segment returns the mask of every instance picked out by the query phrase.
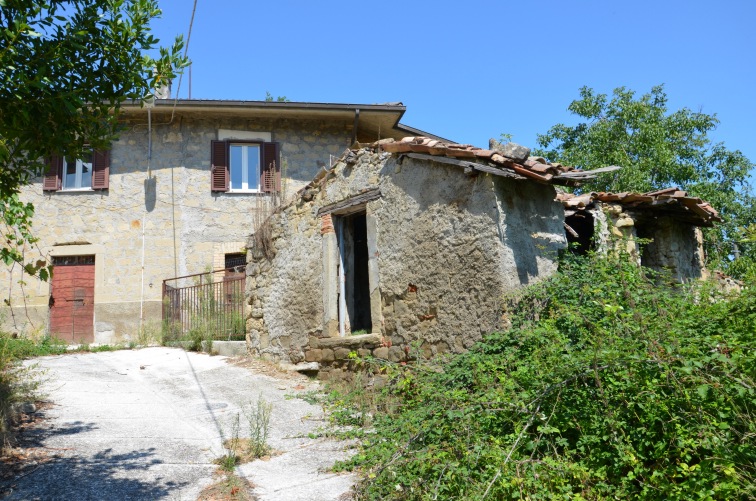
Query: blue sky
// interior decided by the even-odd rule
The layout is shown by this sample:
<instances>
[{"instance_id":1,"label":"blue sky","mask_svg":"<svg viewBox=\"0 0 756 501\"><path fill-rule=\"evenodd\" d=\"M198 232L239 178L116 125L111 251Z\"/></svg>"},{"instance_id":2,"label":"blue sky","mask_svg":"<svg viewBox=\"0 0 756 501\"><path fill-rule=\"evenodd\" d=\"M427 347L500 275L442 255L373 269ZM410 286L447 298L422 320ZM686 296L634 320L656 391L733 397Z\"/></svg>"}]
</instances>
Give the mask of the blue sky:
<instances>
[{"instance_id":1,"label":"blue sky","mask_svg":"<svg viewBox=\"0 0 756 501\"><path fill-rule=\"evenodd\" d=\"M716 114L722 123L711 137L743 152L756 162L756 40L754 33L756 2L743 0L697 1L587 1L518 1L414 2L386 0L380 2L279 0L265 3L246 0L198 0L188 53L193 61L191 98L262 100L266 92L295 101L358 103L403 102L408 107L402 123L457 141L485 147L489 138L508 132L520 144L535 147L536 136L558 122L575 123L566 108L584 84L606 94L623 85L642 94L654 85L665 84L671 110L683 107ZM161 0L163 18L153 22L154 32L166 44L188 29L194 0ZM179 97L187 97L188 80L185 74Z\"/></svg>"}]
</instances>

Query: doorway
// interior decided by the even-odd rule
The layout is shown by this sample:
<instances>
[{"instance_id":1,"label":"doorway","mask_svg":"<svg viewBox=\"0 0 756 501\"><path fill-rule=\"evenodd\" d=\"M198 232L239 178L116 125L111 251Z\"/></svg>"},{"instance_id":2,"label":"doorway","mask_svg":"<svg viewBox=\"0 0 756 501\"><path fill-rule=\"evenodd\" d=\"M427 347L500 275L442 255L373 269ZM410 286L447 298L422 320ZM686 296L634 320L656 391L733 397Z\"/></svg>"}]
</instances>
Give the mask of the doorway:
<instances>
[{"instance_id":1,"label":"doorway","mask_svg":"<svg viewBox=\"0 0 756 501\"><path fill-rule=\"evenodd\" d=\"M50 334L67 342L74 343L94 343L94 297L95 255L88 256L66 256L53 258L53 272L49 304L50 308Z\"/></svg>"},{"instance_id":2,"label":"doorway","mask_svg":"<svg viewBox=\"0 0 756 501\"><path fill-rule=\"evenodd\" d=\"M339 253L339 299L338 303L339 313L339 325L340 335L372 333L372 318L371 314L368 241L366 212L362 211L337 218L337 233Z\"/></svg>"}]
</instances>

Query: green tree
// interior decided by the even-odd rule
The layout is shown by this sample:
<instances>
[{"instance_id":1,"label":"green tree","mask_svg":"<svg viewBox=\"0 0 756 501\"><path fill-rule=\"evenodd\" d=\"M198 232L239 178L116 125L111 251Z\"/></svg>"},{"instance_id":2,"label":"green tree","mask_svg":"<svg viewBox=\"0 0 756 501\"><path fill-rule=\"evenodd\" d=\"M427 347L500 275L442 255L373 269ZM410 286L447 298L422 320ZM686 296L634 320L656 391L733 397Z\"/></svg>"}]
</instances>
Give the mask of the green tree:
<instances>
[{"instance_id":1,"label":"green tree","mask_svg":"<svg viewBox=\"0 0 756 501\"><path fill-rule=\"evenodd\" d=\"M623 87L615 89L611 97L587 87L580 88L580 97L569 105L568 110L581 119L577 125L557 124L538 137L538 154L552 161L590 169L611 165L621 165L622 169L602 176L582 187L582 191L633 191L644 192L676 186L711 203L720 213L725 222L705 231L707 256L710 265L721 267L739 276L756 261L756 246L746 235L747 229L756 223L756 208L748 178L754 165L742 152L729 150L721 143L713 143L707 135L720 123L716 116L684 108L670 113L663 86L655 86L650 92L639 97L634 92Z\"/></svg>"},{"instance_id":2,"label":"green tree","mask_svg":"<svg viewBox=\"0 0 756 501\"><path fill-rule=\"evenodd\" d=\"M19 188L41 174L47 157L53 154L79 158L86 147L105 147L118 133L118 112L123 102L132 99L140 100L150 97L153 88L172 79L188 63L181 53L184 41L179 36L171 48L160 48L156 58L147 54L156 48L158 41L151 33L150 21L161 13L155 0L0 0L0 211L2 215L4 243L0 251L0 259L9 265L15 262L24 264L23 246L35 243L30 227L34 208L18 199ZM25 263L27 273L47 277L46 262Z\"/></svg>"}]
</instances>

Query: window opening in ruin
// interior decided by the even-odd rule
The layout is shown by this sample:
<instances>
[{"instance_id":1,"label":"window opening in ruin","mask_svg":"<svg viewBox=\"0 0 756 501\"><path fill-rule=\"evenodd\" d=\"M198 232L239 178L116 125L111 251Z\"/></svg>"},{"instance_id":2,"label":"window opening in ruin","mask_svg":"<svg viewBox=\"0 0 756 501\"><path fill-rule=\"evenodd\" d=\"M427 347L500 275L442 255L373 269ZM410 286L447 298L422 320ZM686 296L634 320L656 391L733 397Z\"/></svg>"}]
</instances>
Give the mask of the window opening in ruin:
<instances>
[{"instance_id":1,"label":"window opening in ruin","mask_svg":"<svg viewBox=\"0 0 756 501\"><path fill-rule=\"evenodd\" d=\"M337 218L338 243L340 256L339 277L340 283L339 304L339 326L341 335L346 335L359 332L368 333L372 331L368 259L369 257L367 239L367 223L365 211Z\"/></svg>"},{"instance_id":2,"label":"window opening in ruin","mask_svg":"<svg viewBox=\"0 0 756 501\"><path fill-rule=\"evenodd\" d=\"M565 217L565 229L570 251L578 255L584 255L594 249L593 239L594 231L594 217L589 211L578 211Z\"/></svg>"},{"instance_id":3,"label":"window opening in ruin","mask_svg":"<svg viewBox=\"0 0 756 501\"><path fill-rule=\"evenodd\" d=\"M228 253L224 255L224 269L230 271L239 273L243 273L246 266L246 253Z\"/></svg>"},{"instance_id":4,"label":"window opening in ruin","mask_svg":"<svg viewBox=\"0 0 756 501\"><path fill-rule=\"evenodd\" d=\"M244 284L240 280L244 279L246 275L246 253L228 253L224 255L224 268L225 270L223 279L224 283L224 296L227 305L235 304L239 300L238 296L242 294Z\"/></svg>"}]
</instances>

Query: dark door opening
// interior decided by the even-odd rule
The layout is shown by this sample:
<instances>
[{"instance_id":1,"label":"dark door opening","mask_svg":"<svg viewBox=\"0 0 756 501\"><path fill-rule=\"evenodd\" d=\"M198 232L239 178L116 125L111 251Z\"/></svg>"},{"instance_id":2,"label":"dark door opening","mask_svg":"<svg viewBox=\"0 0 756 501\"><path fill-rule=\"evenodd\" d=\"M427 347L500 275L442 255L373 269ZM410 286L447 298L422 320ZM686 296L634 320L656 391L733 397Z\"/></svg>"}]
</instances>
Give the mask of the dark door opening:
<instances>
[{"instance_id":1,"label":"dark door opening","mask_svg":"<svg viewBox=\"0 0 756 501\"><path fill-rule=\"evenodd\" d=\"M593 235L594 237L594 217L589 211L579 211L565 217L566 235L570 251L578 255L586 255L589 251L594 250Z\"/></svg>"},{"instance_id":2,"label":"dark door opening","mask_svg":"<svg viewBox=\"0 0 756 501\"><path fill-rule=\"evenodd\" d=\"M370 333L372 329L368 264L367 225L365 212L340 217L339 242L342 268L339 275L343 281L343 299L339 301L339 307L346 309L346 315L339 315L345 324L344 329L345 333Z\"/></svg>"}]
</instances>

